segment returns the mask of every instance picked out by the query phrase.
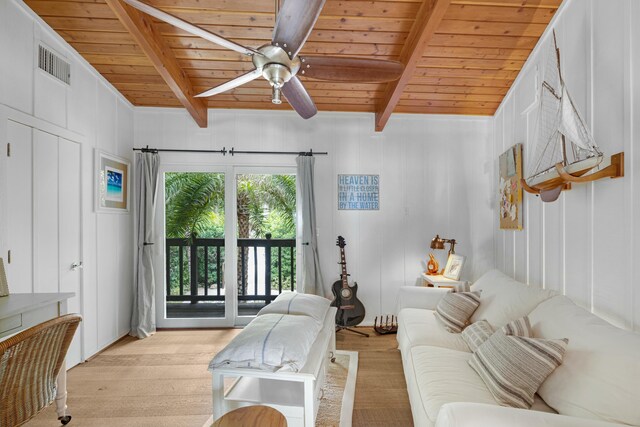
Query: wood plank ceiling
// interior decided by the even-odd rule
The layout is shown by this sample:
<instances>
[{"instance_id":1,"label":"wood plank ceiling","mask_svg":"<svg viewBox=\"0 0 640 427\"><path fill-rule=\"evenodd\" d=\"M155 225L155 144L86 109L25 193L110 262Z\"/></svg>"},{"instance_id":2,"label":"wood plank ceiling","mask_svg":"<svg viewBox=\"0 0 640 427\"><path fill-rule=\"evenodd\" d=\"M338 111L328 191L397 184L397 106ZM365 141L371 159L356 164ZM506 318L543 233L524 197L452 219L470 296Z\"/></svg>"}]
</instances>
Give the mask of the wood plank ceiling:
<instances>
[{"instance_id":1,"label":"wood plank ceiling","mask_svg":"<svg viewBox=\"0 0 640 427\"><path fill-rule=\"evenodd\" d=\"M421 45L418 59L401 91L392 112L431 114L493 115L536 43L560 5L561 0L451 0L425 45ZM182 106L180 102L137 43L104 0L24 0L28 5L68 42L129 100L136 106ZM313 31L300 54L358 56L400 60L406 56L405 44L418 19L424 2L436 4L438 0L327 0ZM247 46L256 47L269 43L274 23L275 0L144 0L150 4L197 25ZM154 26L170 49L196 92L204 91L253 68L250 58L191 35L153 18ZM385 95L391 84L361 84L314 81L303 77L303 81L320 111L382 112L387 106ZM206 99L209 108L290 109L287 103L278 106L271 103L271 91L267 80L258 79L228 92Z\"/></svg>"}]
</instances>

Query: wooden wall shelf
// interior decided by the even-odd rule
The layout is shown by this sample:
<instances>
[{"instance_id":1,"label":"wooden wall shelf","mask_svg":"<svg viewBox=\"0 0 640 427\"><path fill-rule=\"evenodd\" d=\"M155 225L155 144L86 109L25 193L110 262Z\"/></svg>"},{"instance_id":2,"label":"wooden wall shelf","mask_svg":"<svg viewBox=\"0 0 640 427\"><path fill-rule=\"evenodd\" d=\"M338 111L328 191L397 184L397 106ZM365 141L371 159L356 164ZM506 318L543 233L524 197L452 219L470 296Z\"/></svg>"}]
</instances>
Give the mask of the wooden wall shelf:
<instances>
[{"instance_id":1,"label":"wooden wall shelf","mask_svg":"<svg viewBox=\"0 0 640 427\"><path fill-rule=\"evenodd\" d=\"M609 166L595 172L579 176L573 175L567 172L561 163L556 164L555 167L559 177L554 179L558 185L564 185L563 190L570 190L573 183L583 183L590 182L605 178L619 178L624 176L624 151L611 156L611 161ZM545 188L532 187L527 184L525 179L521 179L523 189L529 193L538 195L543 191L553 187L545 183Z\"/></svg>"}]
</instances>

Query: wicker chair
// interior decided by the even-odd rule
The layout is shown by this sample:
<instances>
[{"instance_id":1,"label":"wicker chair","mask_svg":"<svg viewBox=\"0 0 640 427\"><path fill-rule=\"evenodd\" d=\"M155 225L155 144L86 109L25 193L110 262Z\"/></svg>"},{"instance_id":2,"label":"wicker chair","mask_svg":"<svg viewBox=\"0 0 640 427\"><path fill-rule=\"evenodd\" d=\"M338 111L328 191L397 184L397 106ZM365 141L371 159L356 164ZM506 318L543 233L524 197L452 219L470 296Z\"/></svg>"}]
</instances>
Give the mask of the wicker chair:
<instances>
[{"instance_id":1,"label":"wicker chair","mask_svg":"<svg viewBox=\"0 0 640 427\"><path fill-rule=\"evenodd\" d=\"M81 319L80 315L65 315L37 325L0 342L0 426L5 427L20 426L32 418L49 405L55 398L57 377L75 332ZM63 425L69 422L70 416L61 418Z\"/></svg>"}]
</instances>

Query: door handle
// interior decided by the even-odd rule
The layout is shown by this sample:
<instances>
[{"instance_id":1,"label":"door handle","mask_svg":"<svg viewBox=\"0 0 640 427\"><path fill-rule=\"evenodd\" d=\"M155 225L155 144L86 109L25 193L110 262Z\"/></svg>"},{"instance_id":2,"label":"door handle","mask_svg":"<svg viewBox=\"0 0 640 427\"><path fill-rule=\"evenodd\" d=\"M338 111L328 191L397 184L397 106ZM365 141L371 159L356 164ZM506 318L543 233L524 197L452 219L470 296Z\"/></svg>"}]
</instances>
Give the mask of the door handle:
<instances>
[{"instance_id":1,"label":"door handle","mask_svg":"<svg viewBox=\"0 0 640 427\"><path fill-rule=\"evenodd\" d=\"M83 267L83 263L81 262L74 262L71 266L71 270L73 271L77 271L78 269L82 269Z\"/></svg>"}]
</instances>

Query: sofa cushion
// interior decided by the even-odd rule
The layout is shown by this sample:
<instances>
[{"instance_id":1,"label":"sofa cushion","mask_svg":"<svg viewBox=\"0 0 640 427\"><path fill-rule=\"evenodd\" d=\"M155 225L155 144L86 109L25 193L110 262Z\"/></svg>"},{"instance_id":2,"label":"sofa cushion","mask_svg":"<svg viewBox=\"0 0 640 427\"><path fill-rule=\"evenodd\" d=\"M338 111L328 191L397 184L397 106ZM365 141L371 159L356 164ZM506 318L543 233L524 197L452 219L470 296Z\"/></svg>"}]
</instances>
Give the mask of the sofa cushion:
<instances>
[{"instance_id":1,"label":"sofa cushion","mask_svg":"<svg viewBox=\"0 0 640 427\"><path fill-rule=\"evenodd\" d=\"M472 285L471 290L476 291L481 290L481 304L471 317L471 322L475 322L481 319L485 319L495 328L500 328L509 322L529 314L537 305L558 293L526 285L511 278L498 270L491 270L485 274Z\"/></svg>"},{"instance_id":2,"label":"sofa cushion","mask_svg":"<svg viewBox=\"0 0 640 427\"><path fill-rule=\"evenodd\" d=\"M434 423L443 404L454 402L469 402L484 403L496 405L496 402L481 379L472 369L468 363L471 353L458 351L439 347L419 346L411 349L411 361L415 378L415 386L417 390L411 391L419 394L423 410L429 420Z\"/></svg>"},{"instance_id":3,"label":"sofa cushion","mask_svg":"<svg viewBox=\"0 0 640 427\"><path fill-rule=\"evenodd\" d=\"M469 360L469 364L480 376L496 400L501 405L525 409L529 409L533 403L535 393L548 376L561 364L567 345L567 339L538 339L509 335L505 335L502 331L498 331L477 349Z\"/></svg>"},{"instance_id":4,"label":"sofa cushion","mask_svg":"<svg viewBox=\"0 0 640 427\"><path fill-rule=\"evenodd\" d=\"M459 293L450 293L446 295L441 299L436 308L435 313L436 318L441 322L449 332L456 333L460 333L469 324L469 319L473 313L478 307L480 303L480 292L461 292Z\"/></svg>"},{"instance_id":5,"label":"sofa cushion","mask_svg":"<svg viewBox=\"0 0 640 427\"><path fill-rule=\"evenodd\" d=\"M399 326L397 338L402 351L408 351L411 347L427 345L448 348L461 351L468 351L468 347L463 340L460 334L453 334L448 332L435 318L432 310L419 309L413 308L406 308L401 310L398 316L398 320Z\"/></svg>"},{"instance_id":6,"label":"sofa cushion","mask_svg":"<svg viewBox=\"0 0 640 427\"><path fill-rule=\"evenodd\" d=\"M539 412L520 409L473 403L452 403L443 406L441 410L435 427L543 427L621 427L620 425L606 422Z\"/></svg>"},{"instance_id":7,"label":"sofa cushion","mask_svg":"<svg viewBox=\"0 0 640 427\"><path fill-rule=\"evenodd\" d=\"M438 347L426 346L418 346L413 349L409 348L402 352L403 367L410 402L414 425L422 427L433 427L435 422L433 418L441 405L436 400L444 401L456 400L451 395L457 388L451 393L451 381L457 384L461 384L458 398L466 401L471 398L475 403L479 401L493 405L497 405L494 399L489 399L488 392L478 377L466 363L471 353L466 353L448 349L440 351ZM548 406L537 394L531 410L554 413L553 409ZM441 374L447 380L439 385L437 377L441 372L450 372L452 375ZM465 394L465 389L469 394Z\"/></svg>"},{"instance_id":8,"label":"sofa cushion","mask_svg":"<svg viewBox=\"0 0 640 427\"><path fill-rule=\"evenodd\" d=\"M557 296L541 304L529 315L535 336L540 337L567 337L570 341L563 364L552 373L538 392L548 404L562 414L603 420L640 426L640 334L619 329L576 305L569 299L563 296Z\"/></svg>"},{"instance_id":9,"label":"sofa cushion","mask_svg":"<svg viewBox=\"0 0 640 427\"><path fill-rule=\"evenodd\" d=\"M479 346L483 344L493 333L493 329L489 323L485 320L480 320L466 327L461 334L462 338L468 346L471 352L475 352Z\"/></svg>"}]
</instances>

